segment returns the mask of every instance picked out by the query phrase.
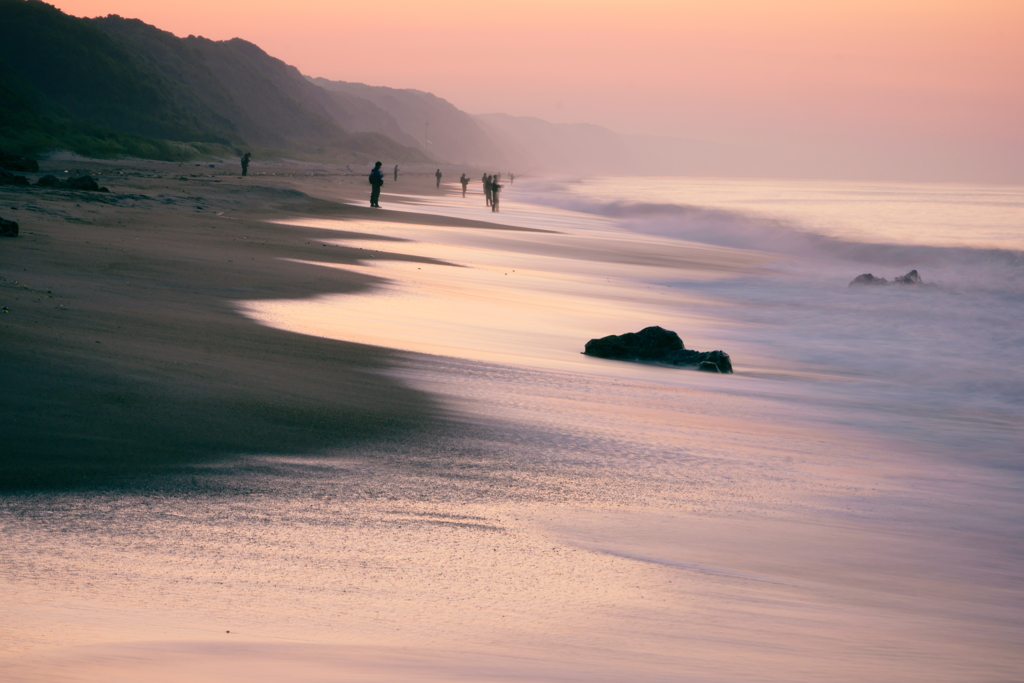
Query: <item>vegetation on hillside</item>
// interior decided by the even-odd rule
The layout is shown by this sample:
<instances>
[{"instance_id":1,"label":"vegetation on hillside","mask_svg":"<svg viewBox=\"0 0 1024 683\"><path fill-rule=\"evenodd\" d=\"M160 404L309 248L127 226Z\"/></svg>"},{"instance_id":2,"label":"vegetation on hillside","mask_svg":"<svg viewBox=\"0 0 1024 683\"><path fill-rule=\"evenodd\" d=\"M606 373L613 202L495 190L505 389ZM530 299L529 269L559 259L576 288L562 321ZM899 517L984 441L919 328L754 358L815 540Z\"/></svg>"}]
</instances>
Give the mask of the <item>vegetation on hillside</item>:
<instances>
[{"instance_id":1,"label":"vegetation on hillside","mask_svg":"<svg viewBox=\"0 0 1024 683\"><path fill-rule=\"evenodd\" d=\"M380 133L352 133L337 123L345 118L336 99L304 79L298 71L244 40L213 41L197 37L180 38L139 21L113 16L91 19L74 18L39 0L0 0L0 145L22 153L38 153L51 148L66 148L84 155L100 157L134 156L171 160L189 159L198 155L234 155L245 149L257 151L263 156L284 155L350 162L381 156L403 161L424 161L428 158L420 151L401 144Z\"/></svg>"}]
</instances>

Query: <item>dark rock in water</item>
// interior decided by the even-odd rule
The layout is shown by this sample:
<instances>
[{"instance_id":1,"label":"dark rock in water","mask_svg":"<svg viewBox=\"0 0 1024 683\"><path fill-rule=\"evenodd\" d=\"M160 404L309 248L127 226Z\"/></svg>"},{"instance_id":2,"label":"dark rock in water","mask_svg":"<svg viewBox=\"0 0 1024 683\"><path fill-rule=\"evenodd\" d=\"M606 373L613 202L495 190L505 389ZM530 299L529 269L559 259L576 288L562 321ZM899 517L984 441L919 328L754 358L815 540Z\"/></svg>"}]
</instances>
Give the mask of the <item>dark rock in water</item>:
<instances>
[{"instance_id":1,"label":"dark rock in water","mask_svg":"<svg viewBox=\"0 0 1024 683\"><path fill-rule=\"evenodd\" d=\"M670 352L685 349L681 339L676 333L657 326L653 326L644 329L637 333L628 333L621 335L613 335L589 341L585 346L585 354L604 358L624 360L643 360L652 361L660 359Z\"/></svg>"},{"instance_id":2,"label":"dark rock in water","mask_svg":"<svg viewBox=\"0 0 1024 683\"><path fill-rule=\"evenodd\" d=\"M894 283L903 284L922 284L923 282L915 268L905 275L894 278Z\"/></svg>"},{"instance_id":3,"label":"dark rock in water","mask_svg":"<svg viewBox=\"0 0 1024 683\"><path fill-rule=\"evenodd\" d=\"M894 284L917 285L924 284L916 269L902 276L895 277L891 282L882 277L876 277L869 273L860 275L850 282L848 286L861 285L887 285Z\"/></svg>"},{"instance_id":4,"label":"dark rock in water","mask_svg":"<svg viewBox=\"0 0 1024 683\"><path fill-rule=\"evenodd\" d=\"M677 366L695 366L702 370L726 373L732 373L731 361L728 354L720 350L704 352L686 349L680 337L675 332L666 330L658 326L652 326L635 333L629 333L590 340L585 346L584 354L597 357L617 360L660 363Z\"/></svg>"},{"instance_id":5,"label":"dark rock in water","mask_svg":"<svg viewBox=\"0 0 1024 683\"><path fill-rule=\"evenodd\" d=\"M854 280L850 282L848 286L859 285L886 285L890 283L884 278L880 277L876 277L869 273L857 276Z\"/></svg>"},{"instance_id":6,"label":"dark rock in water","mask_svg":"<svg viewBox=\"0 0 1024 683\"><path fill-rule=\"evenodd\" d=\"M0 236L9 237L16 237L19 233L19 226L17 222L7 220L0 218Z\"/></svg>"},{"instance_id":7,"label":"dark rock in water","mask_svg":"<svg viewBox=\"0 0 1024 683\"><path fill-rule=\"evenodd\" d=\"M25 186L29 185L28 179L24 176L18 175L2 169L0 169L0 185L20 185Z\"/></svg>"},{"instance_id":8,"label":"dark rock in water","mask_svg":"<svg viewBox=\"0 0 1024 683\"><path fill-rule=\"evenodd\" d=\"M37 180L36 185L40 187L55 187L60 186L61 182L56 176L50 175L46 175L41 177Z\"/></svg>"},{"instance_id":9,"label":"dark rock in water","mask_svg":"<svg viewBox=\"0 0 1024 683\"><path fill-rule=\"evenodd\" d=\"M17 155L1 148L0 149L0 169L4 169L12 171L29 172L36 173L39 169L38 164L35 160Z\"/></svg>"},{"instance_id":10,"label":"dark rock in water","mask_svg":"<svg viewBox=\"0 0 1024 683\"><path fill-rule=\"evenodd\" d=\"M701 364L706 363L711 363L717 366L720 372L725 373L732 373L733 371L729 354L720 350L712 350L714 351L702 352L698 355L701 357Z\"/></svg>"}]
</instances>

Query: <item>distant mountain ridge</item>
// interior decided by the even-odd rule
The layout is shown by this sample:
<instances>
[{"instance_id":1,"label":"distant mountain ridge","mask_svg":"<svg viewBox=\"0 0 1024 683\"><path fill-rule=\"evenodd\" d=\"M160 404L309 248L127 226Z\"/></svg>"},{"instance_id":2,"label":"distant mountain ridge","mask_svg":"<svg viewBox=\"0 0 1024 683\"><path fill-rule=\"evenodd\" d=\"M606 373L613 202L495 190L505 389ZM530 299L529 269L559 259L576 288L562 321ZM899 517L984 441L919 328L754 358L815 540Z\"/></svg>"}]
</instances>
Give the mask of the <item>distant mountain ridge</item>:
<instances>
[{"instance_id":1,"label":"distant mountain ridge","mask_svg":"<svg viewBox=\"0 0 1024 683\"><path fill-rule=\"evenodd\" d=\"M308 77L310 82L334 94L371 102L381 114L400 128L400 134L388 127L387 134L406 144L412 144L441 160L495 170L517 170L521 173L568 174L698 174L729 173L732 164L742 160L742 151L717 144L678 138L620 134L604 127L586 123L556 124L537 118L494 114L470 115L443 99L427 92ZM374 130L375 120L351 122L352 130Z\"/></svg>"},{"instance_id":2,"label":"distant mountain ridge","mask_svg":"<svg viewBox=\"0 0 1024 683\"><path fill-rule=\"evenodd\" d=\"M556 124L532 117L521 117L504 114L485 114L472 117L488 135L506 149L514 164L524 172L535 171L551 174L606 175L733 175L738 168L753 168L747 160L748 150L721 144L675 137L621 134L606 128L591 124Z\"/></svg>"},{"instance_id":3,"label":"distant mountain ridge","mask_svg":"<svg viewBox=\"0 0 1024 683\"><path fill-rule=\"evenodd\" d=\"M310 82L328 91L371 102L392 117L405 135L428 154L452 163L460 163L479 166L496 165L503 167L509 162L508 154L478 124L474 118L440 97L427 92L329 80L322 78L310 78Z\"/></svg>"},{"instance_id":4,"label":"distant mountain ridge","mask_svg":"<svg viewBox=\"0 0 1024 683\"><path fill-rule=\"evenodd\" d=\"M718 145L680 139L622 135L591 124L555 124L535 118L499 114L471 115L429 92L309 77L240 37L220 42L194 36L181 38L143 22L114 15L89 19L73 17L39 0L0 0L0 146L28 154L62 147L90 156L136 156L170 159L241 154L242 150L345 163L363 163L376 159L405 163L442 163L524 174L590 175L595 174L725 174L746 163L741 152Z\"/></svg>"},{"instance_id":5,"label":"distant mountain ridge","mask_svg":"<svg viewBox=\"0 0 1024 683\"><path fill-rule=\"evenodd\" d=\"M39 0L0 0L0 94L0 145L27 148L44 146L46 142L71 142L72 149L79 139L125 136L120 140L129 147L136 138L183 143L206 143L239 149L250 146L308 155L330 156L345 161L381 156L404 161L428 161L428 156L413 146L401 144L380 131L349 131L342 123L360 116L358 103L346 103L308 82L297 70L244 40L213 41L197 37L180 38L139 21L114 15L93 19L74 18Z\"/></svg>"}]
</instances>

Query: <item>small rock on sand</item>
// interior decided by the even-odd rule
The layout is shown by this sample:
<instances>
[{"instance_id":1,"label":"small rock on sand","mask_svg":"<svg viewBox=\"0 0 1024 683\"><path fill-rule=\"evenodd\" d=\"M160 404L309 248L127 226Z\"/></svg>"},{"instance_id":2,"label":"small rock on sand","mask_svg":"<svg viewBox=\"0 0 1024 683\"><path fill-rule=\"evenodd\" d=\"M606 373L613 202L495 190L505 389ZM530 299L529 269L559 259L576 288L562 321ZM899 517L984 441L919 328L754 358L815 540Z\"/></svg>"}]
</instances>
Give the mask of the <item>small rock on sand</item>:
<instances>
[{"instance_id":1,"label":"small rock on sand","mask_svg":"<svg viewBox=\"0 0 1024 683\"><path fill-rule=\"evenodd\" d=\"M16 237L19 233L19 226L17 222L0 218L0 236L7 237Z\"/></svg>"}]
</instances>

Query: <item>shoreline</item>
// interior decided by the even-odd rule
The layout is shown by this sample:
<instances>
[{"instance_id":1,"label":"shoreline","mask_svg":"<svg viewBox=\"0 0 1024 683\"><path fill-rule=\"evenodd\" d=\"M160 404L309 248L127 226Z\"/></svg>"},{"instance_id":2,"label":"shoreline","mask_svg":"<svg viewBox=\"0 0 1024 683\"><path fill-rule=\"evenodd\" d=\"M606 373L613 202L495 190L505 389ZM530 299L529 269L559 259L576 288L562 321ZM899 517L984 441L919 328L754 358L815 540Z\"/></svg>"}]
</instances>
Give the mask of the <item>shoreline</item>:
<instances>
[{"instance_id":1,"label":"shoreline","mask_svg":"<svg viewBox=\"0 0 1024 683\"><path fill-rule=\"evenodd\" d=\"M115 195L2 189L0 208L22 200L23 237L1 241L4 338L14 356L2 393L21 445L35 450L12 461L8 444L0 476L23 478L20 489L0 492L0 591L10 616L0 626L0 678L26 682L314 680L355 677L453 682L486 680L933 681L1005 680L1022 667L1019 544L1011 543L1021 508L1014 478L971 462L952 462L931 451L927 440L879 428L901 418L853 421L840 392L819 406L804 374L771 380L745 351L736 353L737 374L726 376L597 359L580 354L584 339L664 315L679 325L689 346L708 349L719 319L700 319L700 291L656 286L648 276L660 266L706 283L762 267L758 254L617 232L573 215L520 216L532 230L440 215L453 201L380 211L339 202L369 200L361 178L324 175L189 178L143 165L101 180ZM443 196L426 174L399 186L411 197ZM67 460L41 457L59 447L95 458L70 473ZM739 326L729 336L737 346L759 328Z\"/></svg>"},{"instance_id":2,"label":"shoreline","mask_svg":"<svg viewBox=\"0 0 1024 683\"><path fill-rule=\"evenodd\" d=\"M228 167L160 162L59 160L44 161L38 175L95 173L110 194L9 186L0 187L0 216L20 222L20 236L0 241L0 304L8 309L0 318L7 360L0 405L8 425L0 452L0 490L110 486L194 464L247 453L317 453L331 447L432 429L446 418L434 399L381 375L394 353L384 349L287 333L254 323L230 308L230 300L291 298L362 291L378 285L374 276L298 263L312 260L339 265L357 265L367 252L317 241L338 233L271 222L304 216L481 226L486 223L370 209L353 204L362 192L361 175L298 175L305 168L322 166L288 161L273 165L282 175L235 176ZM403 174L398 184L403 190L434 191L432 177ZM402 254L399 248L376 258L431 262ZM377 239L370 235L349 234L348 239ZM324 199L299 191L298 186L332 199Z\"/></svg>"}]
</instances>

